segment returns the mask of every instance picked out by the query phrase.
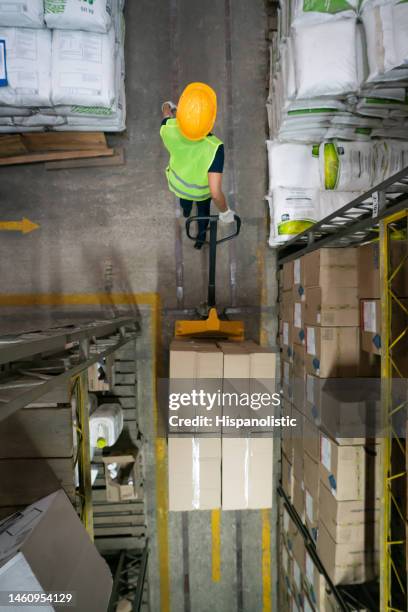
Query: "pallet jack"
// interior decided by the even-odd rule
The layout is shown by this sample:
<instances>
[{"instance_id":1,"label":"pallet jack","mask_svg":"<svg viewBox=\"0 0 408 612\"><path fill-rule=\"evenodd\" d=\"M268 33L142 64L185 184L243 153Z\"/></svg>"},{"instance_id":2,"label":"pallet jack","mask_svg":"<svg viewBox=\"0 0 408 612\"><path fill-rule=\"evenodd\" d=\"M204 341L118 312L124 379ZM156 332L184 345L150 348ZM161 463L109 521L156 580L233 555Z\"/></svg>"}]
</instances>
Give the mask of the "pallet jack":
<instances>
[{"instance_id":1,"label":"pallet jack","mask_svg":"<svg viewBox=\"0 0 408 612\"><path fill-rule=\"evenodd\" d=\"M200 318L196 320L182 320L176 321L175 330L175 338L221 338L236 341L244 341L244 325L243 321L229 321L224 314L222 319L219 317L216 306L216 257L218 244L231 240L239 235L241 226L241 220L238 215L234 215L235 225L235 231L231 234L225 237L218 239L218 225L219 219L218 215L211 215L207 217L202 217L194 216L186 220L186 233L189 239L196 241L199 235L193 236L191 232L191 225L199 219L209 220L209 225L207 229L207 235L209 232L209 240L205 240L205 244L209 244L209 272L208 295L207 303L196 312Z\"/></svg>"}]
</instances>

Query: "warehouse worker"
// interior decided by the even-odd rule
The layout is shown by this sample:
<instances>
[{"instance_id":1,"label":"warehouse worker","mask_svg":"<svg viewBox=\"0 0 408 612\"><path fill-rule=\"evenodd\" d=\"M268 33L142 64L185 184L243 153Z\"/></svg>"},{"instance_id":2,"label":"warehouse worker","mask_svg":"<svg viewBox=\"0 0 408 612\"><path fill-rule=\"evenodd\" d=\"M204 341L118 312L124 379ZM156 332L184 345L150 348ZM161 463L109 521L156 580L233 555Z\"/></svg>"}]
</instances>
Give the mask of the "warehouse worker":
<instances>
[{"instance_id":1,"label":"warehouse worker","mask_svg":"<svg viewBox=\"0 0 408 612\"><path fill-rule=\"evenodd\" d=\"M224 162L224 147L222 142L210 132L216 120L217 100L214 90L205 83L190 83L183 92L177 108L172 102L165 102L162 106L163 117L160 132L163 142L170 155L169 165L166 170L169 189L179 197L184 217L189 218L194 201L197 206L197 217L209 217L211 200L213 199L219 211L220 222L229 223L234 222L234 213L228 206L222 188L222 177ZM198 220L198 235L194 247L200 250L205 240L208 220Z\"/></svg>"}]
</instances>

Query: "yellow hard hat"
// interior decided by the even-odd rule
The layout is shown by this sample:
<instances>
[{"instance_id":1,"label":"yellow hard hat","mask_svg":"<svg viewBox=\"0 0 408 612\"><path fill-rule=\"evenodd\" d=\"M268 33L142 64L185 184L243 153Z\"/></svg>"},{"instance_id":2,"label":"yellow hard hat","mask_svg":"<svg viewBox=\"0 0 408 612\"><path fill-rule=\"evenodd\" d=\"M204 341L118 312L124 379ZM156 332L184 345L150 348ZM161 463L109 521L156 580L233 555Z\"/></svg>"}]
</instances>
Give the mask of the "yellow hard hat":
<instances>
[{"instance_id":1,"label":"yellow hard hat","mask_svg":"<svg viewBox=\"0 0 408 612\"><path fill-rule=\"evenodd\" d=\"M176 116L179 128L184 136L190 140L197 141L205 137L212 129L215 122L217 110L217 99L215 91L209 86L203 83L197 82L189 84L184 90L181 96L178 104Z\"/></svg>"}]
</instances>

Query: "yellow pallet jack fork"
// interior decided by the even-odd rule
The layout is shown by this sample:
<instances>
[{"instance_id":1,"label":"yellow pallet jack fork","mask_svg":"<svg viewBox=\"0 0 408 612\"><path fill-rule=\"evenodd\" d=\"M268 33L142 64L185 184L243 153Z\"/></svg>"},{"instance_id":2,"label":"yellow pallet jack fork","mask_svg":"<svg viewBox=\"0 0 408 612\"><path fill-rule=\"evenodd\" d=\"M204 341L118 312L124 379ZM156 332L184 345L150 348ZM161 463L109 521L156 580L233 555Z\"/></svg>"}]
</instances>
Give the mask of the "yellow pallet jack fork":
<instances>
[{"instance_id":1,"label":"yellow pallet jack fork","mask_svg":"<svg viewBox=\"0 0 408 612\"><path fill-rule=\"evenodd\" d=\"M219 317L216 306L215 290L216 276L216 260L217 246L222 243L234 238L239 235L241 224L241 220L238 215L234 215L235 225L235 232L221 239L217 239L219 217L215 214L207 217L200 217L200 219L209 220L209 241L205 242L209 244L209 272L208 301L206 305L207 315L197 320L180 320L176 322L175 329L175 338L221 338L236 341L240 341L244 340L244 323L241 321L231 321ZM199 236L192 236L191 231L191 223L198 221L199 217L195 216L186 220L186 232L189 239L196 241Z\"/></svg>"}]
</instances>

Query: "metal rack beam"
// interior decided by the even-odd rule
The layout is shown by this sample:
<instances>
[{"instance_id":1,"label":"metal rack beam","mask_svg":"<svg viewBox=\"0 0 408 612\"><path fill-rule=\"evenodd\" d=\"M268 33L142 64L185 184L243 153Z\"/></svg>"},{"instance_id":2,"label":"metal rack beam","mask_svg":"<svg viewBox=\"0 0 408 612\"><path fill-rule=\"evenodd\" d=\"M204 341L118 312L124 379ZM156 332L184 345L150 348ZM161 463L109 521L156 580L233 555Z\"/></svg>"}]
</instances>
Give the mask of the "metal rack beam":
<instances>
[{"instance_id":1,"label":"metal rack beam","mask_svg":"<svg viewBox=\"0 0 408 612\"><path fill-rule=\"evenodd\" d=\"M358 244L378 236L380 220L397 213L408 206L408 166L402 170L374 187L298 235L278 248L278 262L282 264L322 247L343 247Z\"/></svg>"},{"instance_id":2,"label":"metal rack beam","mask_svg":"<svg viewBox=\"0 0 408 612\"><path fill-rule=\"evenodd\" d=\"M399 364L398 351L401 342L405 341L408 328L408 312L405 306L392 292L392 282L406 260L408 251L393 271L390 260L390 233L394 224L403 222L407 230L408 209L385 218L380 225L380 276L382 292L381 297L381 332L382 344L381 367L381 392L383 423L382 454L382 463L381 526L381 535L380 550L381 554L380 585L381 610L385 612L402 612L407 609L406 548L406 514L404 510L407 488L407 474L405 468L405 446L408 441L402 439L397 422L403 410L406 414L407 400L395 402L394 391L395 381L408 375ZM403 329L395 331L394 318L397 310L403 317Z\"/></svg>"}]
</instances>

